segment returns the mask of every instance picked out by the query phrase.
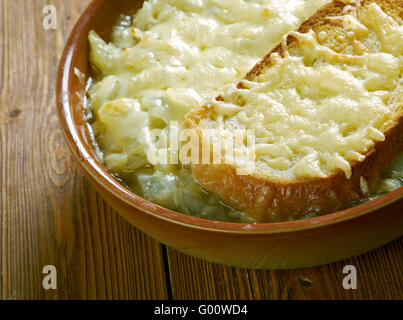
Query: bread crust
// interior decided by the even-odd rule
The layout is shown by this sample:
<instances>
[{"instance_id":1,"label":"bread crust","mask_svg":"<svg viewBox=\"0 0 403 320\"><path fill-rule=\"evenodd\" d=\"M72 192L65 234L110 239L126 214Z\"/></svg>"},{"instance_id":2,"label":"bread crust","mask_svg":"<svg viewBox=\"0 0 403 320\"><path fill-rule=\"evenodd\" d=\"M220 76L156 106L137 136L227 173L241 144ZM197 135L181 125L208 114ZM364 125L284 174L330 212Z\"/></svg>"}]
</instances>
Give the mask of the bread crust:
<instances>
[{"instance_id":1,"label":"bread crust","mask_svg":"<svg viewBox=\"0 0 403 320\"><path fill-rule=\"evenodd\" d=\"M348 180L342 170L338 170L328 177L299 180L282 180L256 174L250 175L238 175L234 166L227 164L191 164L191 168L195 177L206 190L216 194L225 202L235 208L244 212L259 222L267 222L284 221L298 219L310 212L318 214L325 214L344 209L350 206L356 201L365 196L367 191L373 189L380 177L381 172L403 149L403 114L396 114L384 130L385 140L375 142L365 155L367 157L361 162L351 162L352 175ZM342 15L346 3L339 1L335 1L323 7L300 26L297 32L306 33L311 29L318 30L326 24L325 17ZM186 117L185 125L196 130L201 137L200 119L214 118L215 109L207 105L190 112ZM361 2L363 6L374 2L381 6L384 11L403 17L403 1L397 0L369 0ZM247 80L253 80L266 68L270 66L271 55L276 52L283 56L281 44L276 47L249 71L245 78ZM296 44L296 40L290 36L286 40L289 48ZM368 185L368 190L362 187L363 176ZM402 99L399 99L400 110L402 110ZM241 82L237 87L242 87ZM217 100L223 100L219 96Z\"/></svg>"}]
</instances>

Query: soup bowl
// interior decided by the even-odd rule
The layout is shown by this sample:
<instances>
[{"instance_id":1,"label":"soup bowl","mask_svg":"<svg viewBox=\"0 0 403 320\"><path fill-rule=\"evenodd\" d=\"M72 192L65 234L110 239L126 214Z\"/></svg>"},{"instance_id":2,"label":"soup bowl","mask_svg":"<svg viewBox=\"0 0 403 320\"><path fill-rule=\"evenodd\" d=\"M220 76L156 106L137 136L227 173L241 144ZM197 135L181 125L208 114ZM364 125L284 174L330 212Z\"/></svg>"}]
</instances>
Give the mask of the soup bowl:
<instances>
[{"instance_id":1,"label":"soup bowl","mask_svg":"<svg viewBox=\"0 0 403 320\"><path fill-rule=\"evenodd\" d=\"M142 6L143 1L131 0L97 0L92 2L78 20L65 46L59 65L57 84L57 110L62 130L69 147L89 180L106 201L130 223L155 239L181 252L209 261L233 266L262 269L282 269L308 267L332 262L360 254L381 246L403 235L403 186L376 199L345 210L308 219L275 223L260 223L252 224L215 221L198 218L172 211L157 205L137 195L120 183L106 168L99 157L93 144L84 113L82 98L86 93L86 81L90 75L88 32L94 30L107 41L112 27L117 21L121 13L132 14ZM81 72L82 76L77 76L77 70Z\"/></svg>"}]
</instances>

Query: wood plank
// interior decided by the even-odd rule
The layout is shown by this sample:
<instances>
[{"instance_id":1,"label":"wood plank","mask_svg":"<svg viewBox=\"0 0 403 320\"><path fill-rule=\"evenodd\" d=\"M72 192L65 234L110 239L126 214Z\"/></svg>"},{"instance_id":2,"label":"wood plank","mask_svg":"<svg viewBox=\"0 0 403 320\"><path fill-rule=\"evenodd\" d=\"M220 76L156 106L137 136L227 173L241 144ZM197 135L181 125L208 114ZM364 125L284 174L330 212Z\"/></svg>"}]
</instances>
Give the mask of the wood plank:
<instances>
[{"instance_id":1,"label":"wood plank","mask_svg":"<svg viewBox=\"0 0 403 320\"><path fill-rule=\"evenodd\" d=\"M45 31L42 26L43 8L50 1L0 0L1 29L0 34L0 182L0 299L114 299L163 299L168 296L161 245L138 231L126 222L99 197L80 172L62 136L55 110L55 84L57 64L65 41L75 21L90 1L67 1L59 0L51 2L57 9L58 16L57 29ZM58 273L57 290L44 290L42 286L42 268L49 264L56 266Z\"/></svg>"},{"instance_id":2,"label":"wood plank","mask_svg":"<svg viewBox=\"0 0 403 320\"><path fill-rule=\"evenodd\" d=\"M403 299L403 237L389 244L366 254L340 262L313 268L289 270L252 270L229 267L203 261L180 253L172 249L167 249L173 299L222 299L226 300L239 299L372 299ZM343 279L346 275L342 271L345 265L352 265L356 267L357 273L357 290L346 290L343 286Z\"/></svg>"}]
</instances>

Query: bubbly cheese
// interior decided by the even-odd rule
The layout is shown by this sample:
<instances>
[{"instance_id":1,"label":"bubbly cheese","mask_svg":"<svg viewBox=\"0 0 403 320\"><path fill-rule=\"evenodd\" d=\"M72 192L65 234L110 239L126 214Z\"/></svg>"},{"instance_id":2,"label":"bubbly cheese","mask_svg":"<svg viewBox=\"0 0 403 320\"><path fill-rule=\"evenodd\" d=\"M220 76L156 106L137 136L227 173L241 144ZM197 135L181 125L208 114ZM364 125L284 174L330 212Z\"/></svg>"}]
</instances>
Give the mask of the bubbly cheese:
<instances>
[{"instance_id":1,"label":"bubbly cheese","mask_svg":"<svg viewBox=\"0 0 403 320\"><path fill-rule=\"evenodd\" d=\"M112 31L111 42L107 43L94 32L89 34L90 59L95 71L95 78L88 93L90 109L92 113L91 126L100 153L108 169L138 193L153 202L181 212L211 219L238 221L251 221L244 215L226 206L215 196L205 193L194 180L189 169L180 165L151 165L146 156L150 148L158 149L158 143L150 132L155 128L169 131L168 124L172 121L177 121L179 128L183 122L183 116L192 108L217 95L220 89L226 85L236 83L243 78L247 71L279 42L286 33L297 28L299 24L331 0L151 0L144 2L143 7L132 16L124 16ZM288 161L276 160L270 162L272 166L283 170L289 167ZM365 32L361 25L351 21L351 33ZM360 153L355 153L350 156L360 158ZM373 135L378 136L378 132L374 130ZM272 147L270 152L276 152Z\"/></svg>"},{"instance_id":2,"label":"bubbly cheese","mask_svg":"<svg viewBox=\"0 0 403 320\"><path fill-rule=\"evenodd\" d=\"M306 33L290 32L290 36L297 40L300 54L290 55L287 50L283 59L278 56L272 57L273 65L262 73L255 82L243 80L241 89L233 84L220 95L225 102L217 101L212 103L221 115L220 108L233 104L233 114L220 116L217 121L223 130L230 131L234 129L254 129L256 134L255 161L258 172L280 178L299 179L330 176L337 170L343 170L348 179L352 174L351 163L364 160L366 152L377 142L385 139L383 132L400 101L394 101L393 92L399 87L403 66L403 27L385 14L377 4L371 4L360 12L359 17L355 14L332 18L334 20L341 19L347 33L351 30L355 41L361 41L371 33L377 35L377 41L364 53L341 54L322 44L313 30ZM373 51L376 43L380 46L377 51ZM235 108L241 103L242 108Z\"/></svg>"},{"instance_id":3,"label":"bubbly cheese","mask_svg":"<svg viewBox=\"0 0 403 320\"><path fill-rule=\"evenodd\" d=\"M326 1L300 0L277 1L273 0L258 0L254 1L232 0L223 1L211 0L153 0L145 2L143 6L133 17L132 21L127 19L114 29L111 43L107 44L94 32L90 33L91 54L90 58L93 65L98 72L98 80L89 92L97 122L94 126L98 140L106 157L114 155L108 162L108 169L132 170L143 165L144 161L138 158L141 154L145 156L150 141L144 141L145 128L166 128L171 120L182 123L186 112L209 98L214 97L223 86L239 81L246 73L264 54L272 49L286 32L296 28L301 21L309 16ZM124 123L118 131L103 113L109 113L111 108L125 110L130 108L130 117L148 118L143 121L133 122L129 134L125 134ZM123 111L114 115L127 122L127 112ZM133 153L133 144L142 146L142 153L138 149ZM128 161L122 161L115 154L120 154ZM113 163L112 159L117 159L119 163ZM131 108L136 104L140 108Z\"/></svg>"},{"instance_id":4,"label":"bubbly cheese","mask_svg":"<svg viewBox=\"0 0 403 320\"><path fill-rule=\"evenodd\" d=\"M96 78L89 91L90 102L93 115L92 129L108 169L124 179L132 187L149 199L173 209L202 215L204 211L214 211L215 217L221 219L223 206L209 197L193 182L192 190L201 201L194 201L195 196L180 201L177 193L184 193L182 181L190 182L191 172L176 165L150 165L146 155L149 148L158 149L158 143L152 138L151 130L157 128L167 131L170 121L177 121L180 127L188 110L203 103L208 99L215 96L223 86L237 82L268 52L276 45L287 32L296 28L328 0L150 0L132 17L123 17L112 33L111 42L106 44L94 31L90 33L90 60L96 72ZM191 210L185 205L186 201L200 204ZM216 204L215 211L210 209L212 200ZM162 196L161 189L167 190Z\"/></svg>"}]
</instances>

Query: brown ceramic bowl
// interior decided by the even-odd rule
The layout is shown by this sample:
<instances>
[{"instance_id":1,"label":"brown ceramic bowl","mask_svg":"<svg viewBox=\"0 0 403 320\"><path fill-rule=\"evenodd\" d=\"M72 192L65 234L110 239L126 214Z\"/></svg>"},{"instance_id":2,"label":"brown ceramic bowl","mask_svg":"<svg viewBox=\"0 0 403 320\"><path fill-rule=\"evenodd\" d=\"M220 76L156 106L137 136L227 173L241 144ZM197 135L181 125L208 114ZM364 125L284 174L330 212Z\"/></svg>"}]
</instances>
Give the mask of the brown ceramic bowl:
<instances>
[{"instance_id":1,"label":"brown ceramic bowl","mask_svg":"<svg viewBox=\"0 0 403 320\"><path fill-rule=\"evenodd\" d=\"M57 84L57 107L61 125L66 139L73 153L91 182L109 203L132 224L159 241L190 255L215 262L229 265L254 268L273 269L298 268L323 264L354 256L381 246L403 235L403 187L372 201L343 211L305 220L277 223L245 224L212 221L189 216L163 208L144 199L130 191L117 181L106 169L98 157L92 144L84 117L82 105L76 93L85 94L85 83L77 78L73 72L76 67L88 77L90 73L90 67L88 61L88 44L87 37L90 30L96 30L104 39L108 39L111 28L118 18L120 13L134 13L142 4L142 0L97 0L92 2L78 21L67 42L60 63Z\"/></svg>"}]
</instances>

